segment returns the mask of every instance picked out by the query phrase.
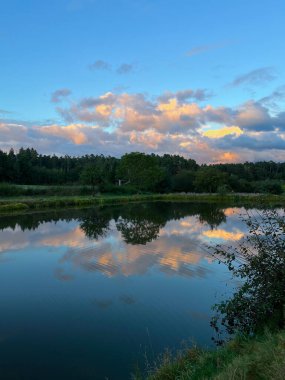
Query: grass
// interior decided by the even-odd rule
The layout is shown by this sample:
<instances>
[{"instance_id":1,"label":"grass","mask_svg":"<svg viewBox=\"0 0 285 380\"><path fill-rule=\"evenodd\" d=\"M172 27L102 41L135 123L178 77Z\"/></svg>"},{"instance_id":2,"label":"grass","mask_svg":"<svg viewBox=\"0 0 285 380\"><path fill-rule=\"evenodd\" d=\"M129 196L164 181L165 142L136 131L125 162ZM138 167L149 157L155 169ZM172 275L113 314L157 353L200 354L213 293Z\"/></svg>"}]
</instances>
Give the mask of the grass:
<instances>
[{"instance_id":1,"label":"grass","mask_svg":"<svg viewBox=\"0 0 285 380\"><path fill-rule=\"evenodd\" d=\"M62 186L48 185L23 185L4 183L0 183L0 196L16 197L23 196L59 196L63 193L70 196L87 195L92 195L92 188L89 186L82 186L76 185L70 186L66 185Z\"/></svg>"},{"instance_id":2,"label":"grass","mask_svg":"<svg viewBox=\"0 0 285 380\"><path fill-rule=\"evenodd\" d=\"M0 213L4 213L29 210L52 208L83 207L94 205L118 204L131 202L148 201L175 201L184 202L182 201L192 202L223 203L229 206L248 205L257 205L284 206L285 202L285 196L280 196L268 194L269 195L243 194L228 194L224 195L214 194L199 194L194 193L188 194L173 193L169 194L147 194L125 195L108 195L108 194L93 196L43 196L31 196L1 197L0 200Z\"/></svg>"},{"instance_id":3,"label":"grass","mask_svg":"<svg viewBox=\"0 0 285 380\"><path fill-rule=\"evenodd\" d=\"M195 347L178 353L175 357L167 353L160 358L158 363L154 364L153 368L147 368L147 376L137 375L133 378L137 380L204 380L208 379L215 380L258 380L283 380L285 377L285 331L275 333L266 332L264 335L253 338L237 338L230 342L222 348L211 351L206 351Z\"/></svg>"},{"instance_id":4,"label":"grass","mask_svg":"<svg viewBox=\"0 0 285 380\"><path fill-rule=\"evenodd\" d=\"M28 205L27 205L23 203L13 203L9 204L0 204L0 212L16 211L20 211L27 210L29 208Z\"/></svg>"}]
</instances>

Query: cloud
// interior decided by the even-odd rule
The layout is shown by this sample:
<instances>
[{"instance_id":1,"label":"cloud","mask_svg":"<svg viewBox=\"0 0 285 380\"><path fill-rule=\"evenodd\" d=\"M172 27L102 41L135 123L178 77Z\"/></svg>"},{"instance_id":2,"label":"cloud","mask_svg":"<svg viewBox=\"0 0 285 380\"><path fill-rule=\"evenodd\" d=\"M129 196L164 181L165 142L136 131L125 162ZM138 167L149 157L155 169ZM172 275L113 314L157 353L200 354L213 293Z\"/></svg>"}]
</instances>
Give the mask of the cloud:
<instances>
[{"instance_id":1,"label":"cloud","mask_svg":"<svg viewBox=\"0 0 285 380\"><path fill-rule=\"evenodd\" d=\"M192 48L187 52L187 56L191 57L208 51L213 50L214 50L225 47L231 43L229 42L219 42L221 43L211 44L199 45Z\"/></svg>"},{"instance_id":2,"label":"cloud","mask_svg":"<svg viewBox=\"0 0 285 380\"><path fill-rule=\"evenodd\" d=\"M197 89L195 90L189 89L181 91L174 92L174 93L169 91L158 97L158 100L162 102L166 102L170 100L171 99L177 99L179 103L182 103L189 100L202 101L204 101L208 99L212 96L212 93L205 89Z\"/></svg>"},{"instance_id":3,"label":"cloud","mask_svg":"<svg viewBox=\"0 0 285 380\"><path fill-rule=\"evenodd\" d=\"M154 98L142 93L119 93L107 92L97 96L92 96L70 101L66 107L56 107L62 120L58 122L52 121L43 123L21 122L0 120L0 139L1 149L8 150L12 147L16 149L20 147L34 147L42 153L49 153L80 155L89 154L95 150L99 154L119 156L130 151L177 154L192 158L201 163L233 162L262 159L285 160L285 112L272 112L265 102L250 100L235 107L226 107L222 105L200 104L209 95L208 91L203 89L185 89L185 90L165 92ZM281 89L269 95L279 97Z\"/></svg>"},{"instance_id":4,"label":"cloud","mask_svg":"<svg viewBox=\"0 0 285 380\"><path fill-rule=\"evenodd\" d=\"M0 114L6 115L7 114L13 114L13 112L3 109L0 109Z\"/></svg>"},{"instance_id":5,"label":"cloud","mask_svg":"<svg viewBox=\"0 0 285 380\"><path fill-rule=\"evenodd\" d=\"M199 127L201 123L198 118L199 115L203 116L203 111L196 103L183 102L179 102L176 97L163 101L159 99L153 101L143 94L116 94L108 92L96 98L86 98L68 108L59 108L57 109L60 114L67 122L71 123L77 122L100 123L101 127L110 127L119 128L125 131L136 130L144 130L151 129L169 131L193 131Z\"/></svg>"},{"instance_id":6,"label":"cloud","mask_svg":"<svg viewBox=\"0 0 285 380\"><path fill-rule=\"evenodd\" d=\"M131 131L130 134L130 142L132 143L136 143L140 145L143 145L152 149L157 149L158 145L166 138L165 134L157 132L153 130L147 130L149 131L141 132Z\"/></svg>"},{"instance_id":7,"label":"cloud","mask_svg":"<svg viewBox=\"0 0 285 380\"><path fill-rule=\"evenodd\" d=\"M4 143L9 143L13 145L18 142L21 142L21 140L26 140L28 136L27 135L28 129L26 126L19 124L5 123L1 123L0 121L0 140L1 144Z\"/></svg>"},{"instance_id":8,"label":"cloud","mask_svg":"<svg viewBox=\"0 0 285 380\"><path fill-rule=\"evenodd\" d=\"M235 163L240 161L241 157L238 153L232 152L220 152L216 160L217 163Z\"/></svg>"},{"instance_id":9,"label":"cloud","mask_svg":"<svg viewBox=\"0 0 285 380\"><path fill-rule=\"evenodd\" d=\"M274 90L271 94L260 99L259 102L260 104L273 108L278 108L278 104L279 102L284 100L285 98L285 85L283 85Z\"/></svg>"},{"instance_id":10,"label":"cloud","mask_svg":"<svg viewBox=\"0 0 285 380\"><path fill-rule=\"evenodd\" d=\"M278 122L276 118L271 116L268 108L257 102L249 101L245 103L238 109L234 118L235 124L244 129L252 131L258 131L273 130Z\"/></svg>"},{"instance_id":11,"label":"cloud","mask_svg":"<svg viewBox=\"0 0 285 380\"><path fill-rule=\"evenodd\" d=\"M116 71L118 75L119 74L122 75L132 73L134 71L135 67L133 64L124 63L122 64L118 67Z\"/></svg>"},{"instance_id":12,"label":"cloud","mask_svg":"<svg viewBox=\"0 0 285 380\"><path fill-rule=\"evenodd\" d=\"M187 52L188 57L189 56L193 56L207 51L211 49L213 47L210 45L201 45L194 47Z\"/></svg>"},{"instance_id":13,"label":"cloud","mask_svg":"<svg viewBox=\"0 0 285 380\"><path fill-rule=\"evenodd\" d=\"M111 65L107 62L103 60L99 59L101 60L97 60L93 63L89 65L89 69L92 70L96 71L101 70L107 70L105 71L111 70Z\"/></svg>"},{"instance_id":14,"label":"cloud","mask_svg":"<svg viewBox=\"0 0 285 380\"><path fill-rule=\"evenodd\" d=\"M223 125L234 125L239 127L244 130L253 131L265 131L274 130L277 128L284 130L285 126L285 119L282 113L272 116L268 107L257 101L250 100L234 108L226 107L214 107L210 105L206 106L203 111L204 124L211 122Z\"/></svg>"},{"instance_id":15,"label":"cloud","mask_svg":"<svg viewBox=\"0 0 285 380\"><path fill-rule=\"evenodd\" d=\"M224 127L219 129L215 129L209 130L202 132L202 135L208 137L212 139L215 139L223 137L227 135L233 135L238 136L244 133L243 132L238 126L231 126L229 127Z\"/></svg>"},{"instance_id":16,"label":"cloud","mask_svg":"<svg viewBox=\"0 0 285 380\"><path fill-rule=\"evenodd\" d=\"M241 148L255 151L259 151L261 152L267 150L285 150L285 135L281 133L271 132L255 132L253 133L245 134L233 139L233 136L229 135L222 139L216 142L216 147L220 149L228 149L233 147L233 146L237 149Z\"/></svg>"},{"instance_id":17,"label":"cloud","mask_svg":"<svg viewBox=\"0 0 285 380\"><path fill-rule=\"evenodd\" d=\"M55 137L60 137L70 141L77 145L83 144L87 142L87 138L83 131L80 129L84 129L84 126L77 124L70 124L72 125L62 126L54 125L44 126L40 128L40 133L45 134L51 135Z\"/></svg>"},{"instance_id":18,"label":"cloud","mask_svg":"<svg viewBox=\"0 0 285 380\"><path fill-rule=\"evenodd\" d=\"M200 89L196 90L188 89L183 91L167 92L155 98L150 98L146 95L141 93L133 94L128 93L116 94L109 92L97 97L84 98L67 109L63 109L59 112L68 122L77 123L96 123L96 131L85 128L88 137L82 138L83 145L96 140L93 136L101 134L100 141L104 142L105 137L104 133L111 129L108 133L108 144L103 144L105 149L117 144L115 151L124 153L131 150L136 150L148 152L181 154L187 156L191 156L199 162L234 162L250 156L250 151L255 152L259 149L264 149L268 152L272 149L279 150L283 148L283 140L282 133L285 129L285 112L272 116L269 109L260 102L250 100L237 107L228 107L207 105L202 107L197 101L207 98L208 91ZM261 132L271 132L270 138L265 142ZM66 137L71 138L70 132L64 131ZM83 126L79 129L83 134ZM256 158L256 152L252 155Z\"/></svg>"},{"instance_id":19,"label":"cloud","mask_svg":"<svg viewBox=\"0 0 285 380\"><path fill-rule=\"evenodd\" d=\"M106 61L100 59L96 61L93 64L89 65L89 69L93 71L112 71L112 65ZM118 68L114 70L117 74L122 75L129 74L135 71L135 65L133 64L127 63L123 63L117 67Z\"/></svg>"},{"instance_id":20,"label":"cloud","mask_svg":"<svg viewBox=\"0 0 285 380\"><path fill-rule=\"evenodd\" d=\"M58 103L62 101L62 98L64 98L68 96L72 93L70 89L66 88L61 88L63 89L59 89L52 93L51 98L51 102L56 103Z\"/></svg>"},{"instance_id":21,"label":"cloud","mask_svg":"<svg viewBox=\"0 0 285 380\"><path fill-rule=\"evenodd\" d=\"M100 122L102 126L109 126L111 122L111 116L117 100L117 96L110 92L108 92L96 98L94 97L85 98L76 104L75 102L70 108L57 108L58 113L63 117L63 119L69 123L80 122L85 122L89 123Z\"/></svg>"},{"instance_id":22,"label":"cloud","mask_svg":"<svg viewBox=\"0 0 285 380\"><path fill-rule=\"evenodd\" d=\"M245 85L260 86L272 81L276 78L275 72L274 68L270 67L263 67L251 71L242 75L236 77L230 85L234 87L240 86L241 85Z\"/></svg>"}]
</instances>

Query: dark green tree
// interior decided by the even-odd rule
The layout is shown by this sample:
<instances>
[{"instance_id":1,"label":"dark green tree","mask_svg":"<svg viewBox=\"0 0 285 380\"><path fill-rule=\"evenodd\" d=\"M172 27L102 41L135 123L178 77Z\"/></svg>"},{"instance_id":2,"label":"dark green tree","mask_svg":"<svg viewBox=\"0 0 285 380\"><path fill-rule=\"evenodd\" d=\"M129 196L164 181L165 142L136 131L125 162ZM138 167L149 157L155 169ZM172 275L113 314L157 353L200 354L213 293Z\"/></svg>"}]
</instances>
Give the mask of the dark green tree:
<instances>
[{"instance_id":1,"label":"dark green tree","mask_svg":"<svg viewBox=\"0 0 285 380\"><path fill-rule=\"evenodd\" d=\"M117 175L119 179L124 180L124 183L129 184L136 186L140 190L147 190L152 191L156 190L159 184L165 178L165 173L162 168L159 167L158 162L156 156L152 155L147 155L143 153L135 152L126 154L121 158L118 169Z\"/></svg>"},{"instance_id":2,"label":"dark green tree","mask_svg":"<svg viewBox=\"0 0 285 380\"><path fill-rule=\"evenodd\" d=\"M209 166L204 166L197 171L196 178L194 183L195 185L196 191L201 192L207 192L211 193L216 192L219 186L224 185L228 183L228 178L226 173L224 173L217 169L213 167Z\"/></svg>"},{"instance_id":3,"label":"dark green tree","mask_svg":"<svg viewBox=\"0 0 285 380\"><path fill-rule=\"evenodd\" d=\"M194 184L196 176L196 172L191 171L187 170L182 170L172 177L172 186L171 186L173 191L186 192L193 192L195 189Z\"/></svg>"},{"instance_id":4,"label":"dark green tree","mask_svg":"<svg viewBox=\"0 0 285 380\"><path fill-rule=\"evenodd\" d=\"M83 170L80 176L80 180L83 184L92 186L91 187L94 195L97 189L97 191L99 190L99 186L102 184L103 180L103 174L99 167L91 164L88 164Z\"/></svg>"}]
</instances>

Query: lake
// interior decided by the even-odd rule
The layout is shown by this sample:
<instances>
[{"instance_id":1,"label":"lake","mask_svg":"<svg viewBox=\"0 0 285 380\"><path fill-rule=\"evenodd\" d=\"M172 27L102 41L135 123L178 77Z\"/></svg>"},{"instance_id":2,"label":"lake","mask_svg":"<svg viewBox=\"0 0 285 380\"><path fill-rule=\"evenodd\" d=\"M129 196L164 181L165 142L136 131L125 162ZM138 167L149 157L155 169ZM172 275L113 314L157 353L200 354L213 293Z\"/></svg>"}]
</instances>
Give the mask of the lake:
<instances>
[{"instance_id":1,"label":"lake","mask_svg":"<svg viewBox=\"0 0 285 380\"><path fill-rule=\"evenodd\" d=\"M217 243L234 244L245 236L247 229L239 214L244 213L243 209L222 207L217 205L167 202L133 203L126 205L0 217L0 379L38 380L53 379L98 379L127 380L138 365L142 369L147 361L151 362L166 348L177 349L186 341L191 345L193 341L204 347L211 347L213 332L209 325L212 305L231 293L232 285L231 276L225 267L217 263L208 253L206 247Z\"/></svg>"}]
</instances>

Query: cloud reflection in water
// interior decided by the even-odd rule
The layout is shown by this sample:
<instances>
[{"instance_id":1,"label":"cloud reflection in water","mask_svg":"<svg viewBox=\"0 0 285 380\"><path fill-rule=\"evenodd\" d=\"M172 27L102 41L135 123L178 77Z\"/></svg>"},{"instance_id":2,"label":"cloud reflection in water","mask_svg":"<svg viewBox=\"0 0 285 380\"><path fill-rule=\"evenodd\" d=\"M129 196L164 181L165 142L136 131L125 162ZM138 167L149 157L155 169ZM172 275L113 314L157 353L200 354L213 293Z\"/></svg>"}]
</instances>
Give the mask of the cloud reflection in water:
<instances>
[{"instance_id":1,"label":"cloud reflection in water","mask_svg":"<svg viewBox=\"0 0 285 380\"><path fill-rule=\"evenodd\" d=\"M58 262L59 266L54 274L57 279L68 282L74 278L74 274L70 274L70 270L76 271L76 268L90 272L96 272L101 273L109 277L141 275L150 272L155 269L167 275L177 275L191 277L205 277L210 271L208 265L213 259L205 250L205 243L221 241L237 241L243 238L246 227L237 216L239 209L204 208L183 210L183 206L177 215L167 203L160 209L153 210L156 206L150 205L139 206L128 206L128 208L116 210L111 214L96 210L68 221L62 220L40 224L33 230L22 230L19 226L4 228L1 232L0 252L4 254L27 247L49 247L52 252L58 253L58 247L62 248ZM69 264L68 270L64 269Z\"/></svg>"}]
</instances>

